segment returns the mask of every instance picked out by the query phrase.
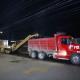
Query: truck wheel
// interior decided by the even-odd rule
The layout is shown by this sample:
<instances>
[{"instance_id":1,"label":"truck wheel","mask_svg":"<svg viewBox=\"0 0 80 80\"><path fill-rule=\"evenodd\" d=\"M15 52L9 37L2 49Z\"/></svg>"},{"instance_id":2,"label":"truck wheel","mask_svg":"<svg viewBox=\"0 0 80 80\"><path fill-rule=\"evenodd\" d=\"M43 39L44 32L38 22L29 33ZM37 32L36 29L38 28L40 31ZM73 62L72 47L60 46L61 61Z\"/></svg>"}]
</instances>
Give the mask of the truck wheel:
<instances>
[{"instance_id":1,"label":"truck wheel","mask_svg":"<svg viewBox=\"0 0 80 80\"><path fill-rule=\"evenodd\" d=\"M74 64L80 64L80 55L76 54L73 54L71 57L71 63Z\"/></svg>"},{"instance_id":2,"label":"truck wheel","mask_svg":"<svg viewBox=\"0 0 80 80\"><path fill-rule=\"evenodd\" d=\"M46 58L46 54L42 52L40 52L38 53L38 57L40 60L44 60Z\"/></svg>"},{"instance_id":3,"label":"truck wheel","mask_svg":"<svg viewBox=\"0 0 80 80\"><path fill-rule=\"evenodd\" d=\"M34 51L32 51L30 55L30 57L34 59L37 58L37 53Z\"/></svg>"},{"instance_id":4,"label":"truck wheel","mask_svg":"<svg viewBox=\"0 0 80 80\"><path fill-rule=\"evenodd\" d=\"M8 54L12 51L9 50L5 50L5 53Z\"/></svg>"}]
</instances>

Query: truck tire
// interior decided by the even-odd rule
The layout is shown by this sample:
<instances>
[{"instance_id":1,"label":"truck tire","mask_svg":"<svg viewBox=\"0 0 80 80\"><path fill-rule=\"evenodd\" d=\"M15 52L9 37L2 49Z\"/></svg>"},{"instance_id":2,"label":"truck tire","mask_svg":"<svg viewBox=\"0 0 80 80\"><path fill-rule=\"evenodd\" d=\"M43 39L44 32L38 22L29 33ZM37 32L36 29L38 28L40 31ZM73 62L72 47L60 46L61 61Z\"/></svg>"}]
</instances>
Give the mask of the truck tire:
<instances>
[{"instance_id":1,"label":"truck tire","mask_svg":"<svg viewBox=\"0 0 80 80\"><path fill-rule=\"evenodd\" d=\"M0 48L0 52L3 53L5 52L5 48Z\"/></svg>"},{"instance_id":2,"label":"truck tire","mask_svg":"<svg viewBox=\"0 0 80 80\"><path fill-rule=\"evenodd\" d=\"M43 52L39 52L38 55L38 59L43 60L46 58L46 54Z\"/></svg>"},{"instance_id":3,"label":"truck tire","mask_svg":"<svg viewBox=\"0 0 80 80\"><path fill-rule=\"evenodd\" d=\"M31 58L36 59L37 57L37 52L36 51L32 51L30 55Z\"/></svg>"},{"instance_id":4,"label":"truck tire","mask_svg":"<svg viewBox=\"0 0 80 80\"><path fill-rule=\"evenodd\" d=\"M7 54L11 53L11 51L9 50L5 50L6 55Z\"/></svg>"},{"instance_id":5,"label":"truck tire","mask_svg":"<svg viewBox=\"0 0 80 80\"><path fill-rule=\"evenodd\" d=\"M80 55L76 54L74 54L72 55L70 60L72 64L80 64Z\"/></svg>"}]
</instances>

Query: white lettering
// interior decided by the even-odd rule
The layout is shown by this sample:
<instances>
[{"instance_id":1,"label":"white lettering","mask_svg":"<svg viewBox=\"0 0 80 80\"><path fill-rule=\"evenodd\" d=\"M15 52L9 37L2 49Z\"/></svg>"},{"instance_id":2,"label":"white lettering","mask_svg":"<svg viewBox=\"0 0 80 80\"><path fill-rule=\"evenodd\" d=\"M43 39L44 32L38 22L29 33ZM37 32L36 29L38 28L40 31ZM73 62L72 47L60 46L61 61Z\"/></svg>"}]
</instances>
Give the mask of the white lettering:
<instances>
[{"instance_id":1,"label":"white lettering","mask_svg":"<svg viewBox=\"0 0 80 80\"><path fill-rule=\"evenodd\" d=\"M74 46L74 49L80 49L80 47L78 46Z\"/></svg>"},{"instance_id":2,"label":"white lettering","mask_svg":"<svg viewBox=\"0 0 80 80\"><path fill-rule=\"evenodd\" d=\"M71 45L70 44L69 49L80 49L80 46L77 46Z\"/></svg>"},{"instance_id":3,"label":"white lettering","mask_svg":"<svg viewBox=\"0 0 80 80\"><path fill-rule=\"evenodd\" d=\"M72 49L73 47L73 45L71 45L70 44L69 49Z\"/></svg>"}]
</instances>

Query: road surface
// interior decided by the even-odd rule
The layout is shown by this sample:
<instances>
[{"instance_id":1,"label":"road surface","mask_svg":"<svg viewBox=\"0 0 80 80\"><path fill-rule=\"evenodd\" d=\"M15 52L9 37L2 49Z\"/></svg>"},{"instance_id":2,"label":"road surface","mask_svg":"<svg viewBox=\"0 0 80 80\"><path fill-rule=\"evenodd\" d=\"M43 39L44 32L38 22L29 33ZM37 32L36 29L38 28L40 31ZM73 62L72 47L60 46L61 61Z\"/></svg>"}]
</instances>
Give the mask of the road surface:
<instances>
[{"instance_id":1,"label":"road surface","mask_svg":"<svg viewBox=\"0 0 80 80\"><path fill-rule=\"evenodd\" d=\"M70 63L66 63L57 61L44 61L36 60L28 58L21 57L12 55L4 55L0 56L0 80L80 80L80 66L71 65Z\"/></svg>"}]
</instances>

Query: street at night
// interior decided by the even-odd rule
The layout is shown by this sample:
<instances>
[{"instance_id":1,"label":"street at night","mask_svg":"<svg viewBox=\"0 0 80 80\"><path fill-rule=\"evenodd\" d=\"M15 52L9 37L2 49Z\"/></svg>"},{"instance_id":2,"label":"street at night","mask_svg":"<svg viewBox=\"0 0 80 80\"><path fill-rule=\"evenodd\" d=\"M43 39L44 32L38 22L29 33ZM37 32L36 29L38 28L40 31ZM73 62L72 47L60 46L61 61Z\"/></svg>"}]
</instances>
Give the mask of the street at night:
<instances>
[{"instance_id":1,"label":"street at night","mask_svg":"<svg viewBox=\"0 0 80 80\"><path fill-rule=\"evenodd\" d=\"M80 0L0 0L0 80L80 80Z\"/></svg>"},{"instance_id":2,"label":"street at night","mask_svg":"<svg viewBox=\"0 0 80 80\"><path fill-rule=\"evenodd\" d=\"M67 63L51 60L53 61L43 61L27 58L22 57L11 55L4 55L0 56L0 80L80 80L80 66L76 66L69 63Z\"/></svg>"}]
</instances>

